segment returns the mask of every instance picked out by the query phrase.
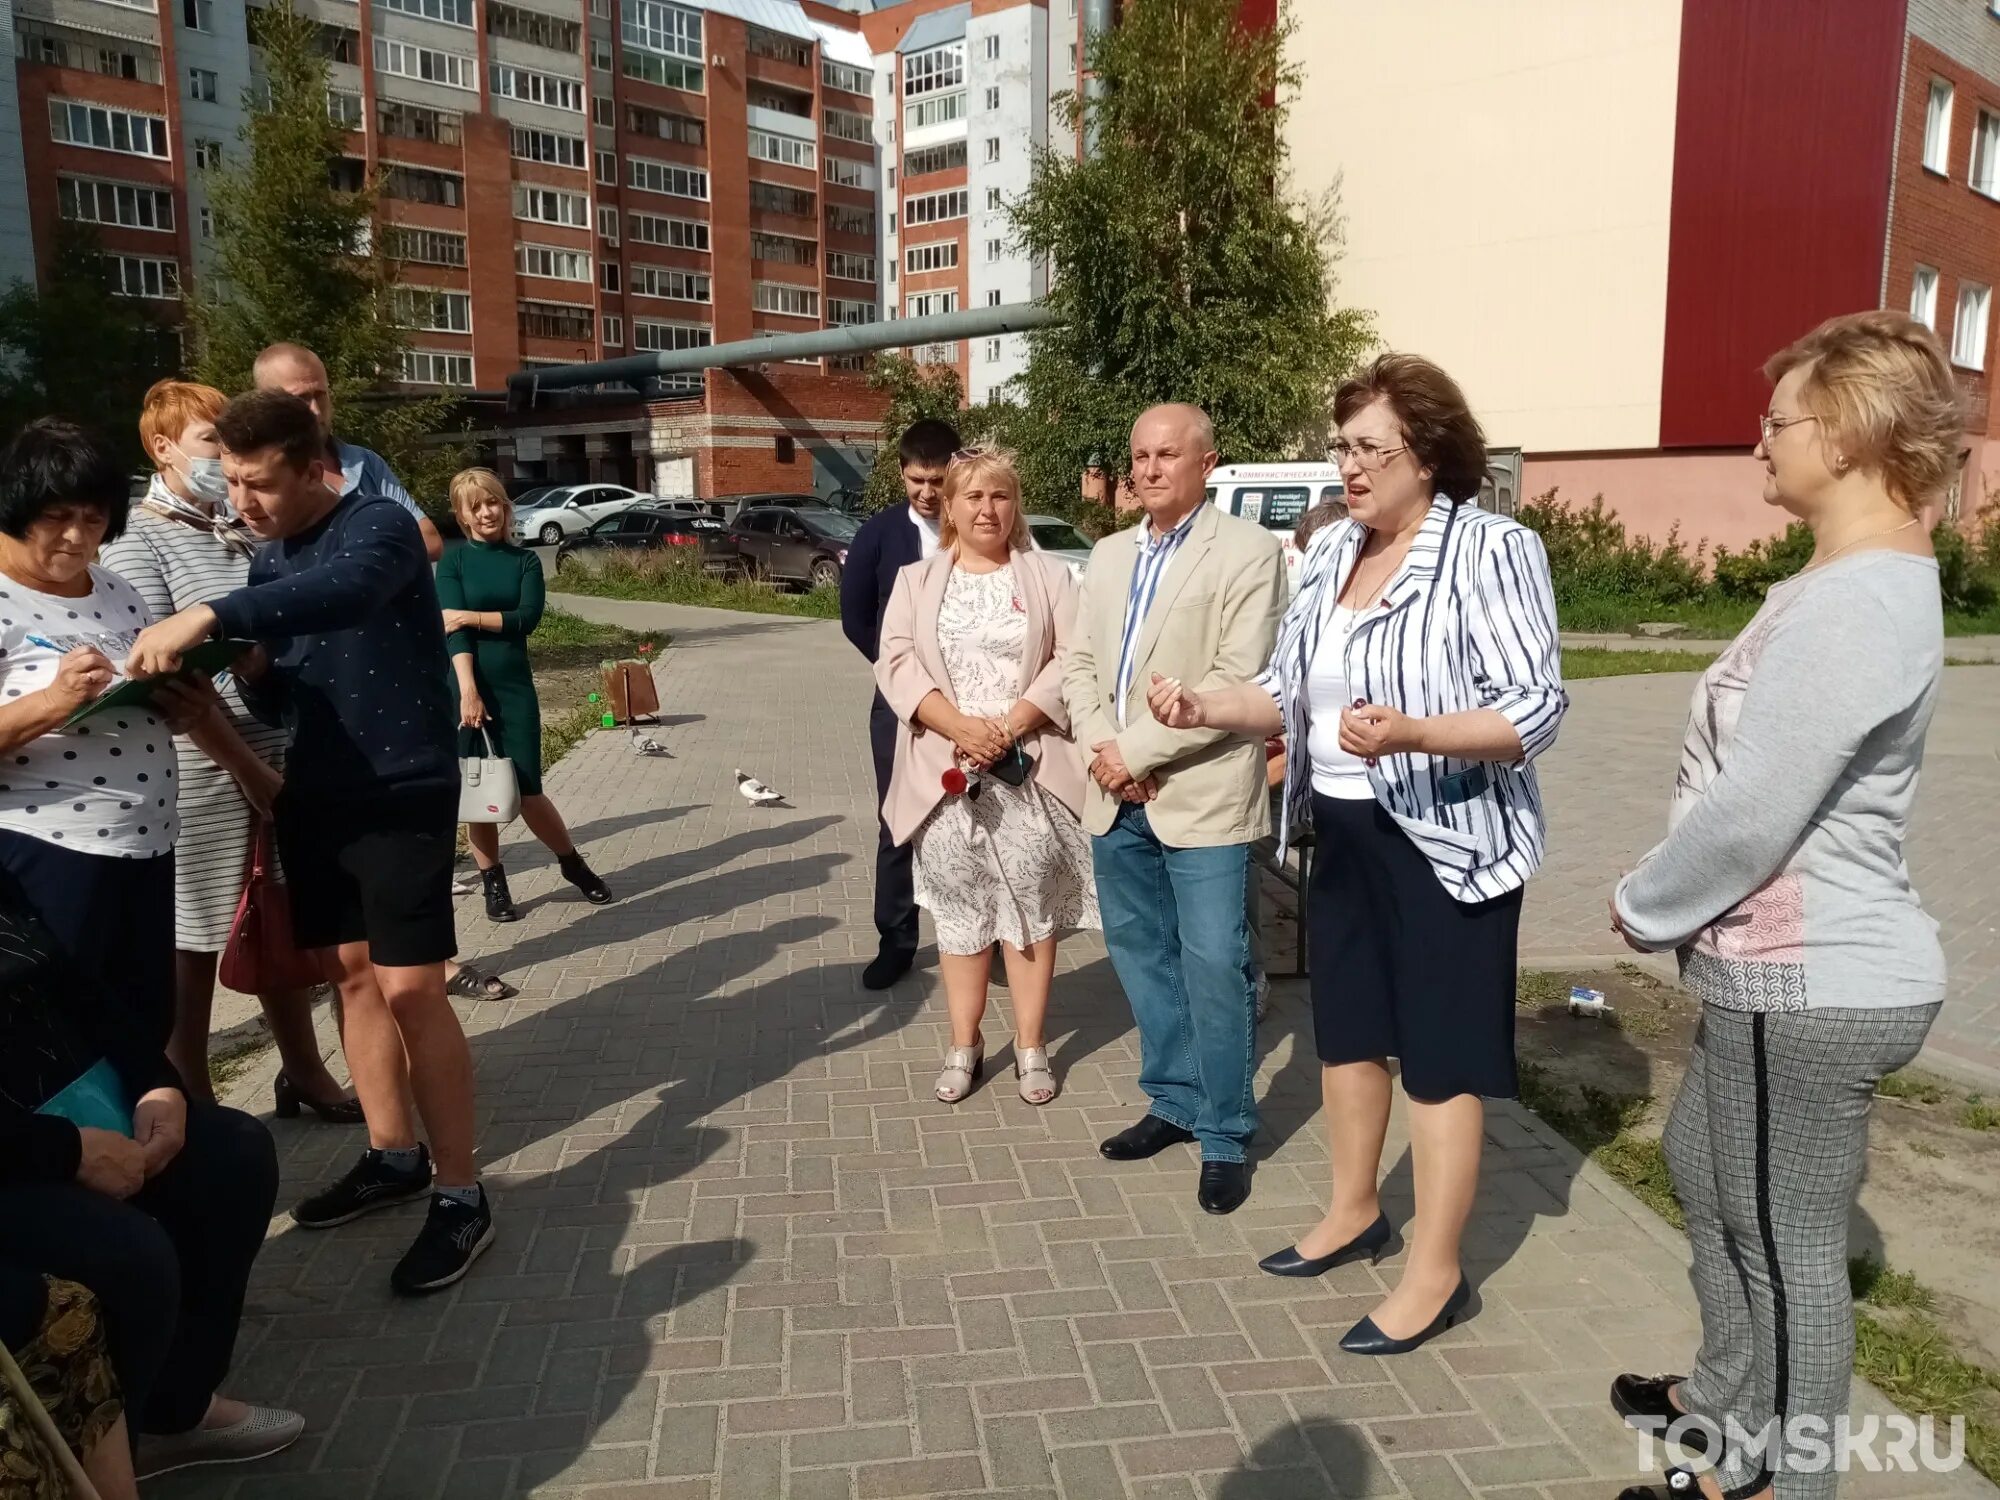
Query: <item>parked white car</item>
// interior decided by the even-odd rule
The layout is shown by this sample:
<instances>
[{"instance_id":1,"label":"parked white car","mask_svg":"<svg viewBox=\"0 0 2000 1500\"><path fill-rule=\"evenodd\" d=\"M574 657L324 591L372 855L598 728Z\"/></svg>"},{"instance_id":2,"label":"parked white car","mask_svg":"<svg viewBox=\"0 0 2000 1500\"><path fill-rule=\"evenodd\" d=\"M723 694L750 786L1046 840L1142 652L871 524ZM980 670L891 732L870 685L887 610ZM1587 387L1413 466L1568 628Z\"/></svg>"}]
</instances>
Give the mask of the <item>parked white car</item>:
<instances>
[{"instance_id":1,"label":"parked white car","mask_svg":"<svg viewBox=\"0 0 2000 1500\"><path fill-rule=\"evenodd\" d=\"M518 542L537 542L544 545L555 545L569 537L580 535L597 522L640 503L653 503L653 497L624 486L608 484L581 484L555 487L537 496L527 508L516 508L512 538Z\"/></svg>"},{"instance_id":2,"label":"parked white car","mask_svg":"<svg viewBox=\"0 0 2000 1500\"><path fill-rule=\"evenodd\" d=\"M1091 544L1067 521L1055 516L1031 515L1026 519L1036 549L1060 558L1067 566L1080 584L1091 555Z\"/></svg>"}]
</instances>

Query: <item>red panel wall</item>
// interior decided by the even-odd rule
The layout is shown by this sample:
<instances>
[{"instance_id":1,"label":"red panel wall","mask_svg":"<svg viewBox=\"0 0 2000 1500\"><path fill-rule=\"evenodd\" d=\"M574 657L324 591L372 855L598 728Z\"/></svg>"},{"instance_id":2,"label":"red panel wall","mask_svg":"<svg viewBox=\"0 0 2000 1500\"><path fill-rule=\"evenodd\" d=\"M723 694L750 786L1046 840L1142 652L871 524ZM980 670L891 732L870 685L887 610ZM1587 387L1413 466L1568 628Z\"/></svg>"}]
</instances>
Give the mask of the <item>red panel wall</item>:
<instances>
[{"instance_id":1,"label":"red panel wall","mask_svg":"<svg viewBox=\"0 0 2000 1500\"><path fill-rule=\"evenodd\" d=\"M1904 0L1684 0L1671 215L1661 426L1661 446L1750 446L1768 392L1759 369L1768 355L1828 316L1878 305L1905 18Z\"/></svg>"}]
</instances>

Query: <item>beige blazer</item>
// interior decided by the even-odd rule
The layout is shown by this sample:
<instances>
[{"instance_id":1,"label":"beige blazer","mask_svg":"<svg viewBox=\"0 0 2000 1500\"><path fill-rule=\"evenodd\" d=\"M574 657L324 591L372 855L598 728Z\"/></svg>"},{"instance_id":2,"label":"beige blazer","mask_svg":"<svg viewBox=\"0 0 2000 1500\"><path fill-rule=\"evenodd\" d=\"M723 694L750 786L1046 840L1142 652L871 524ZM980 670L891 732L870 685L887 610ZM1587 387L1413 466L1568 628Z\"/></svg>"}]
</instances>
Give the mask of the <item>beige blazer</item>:
<instances>
[{"instance_id":1,"label":"beige blazer","mask_svg":"<svg viewBox=\"0 0 2000 1500\"><path fill-rule=\"evenodd\" d=\"M908 842L944 796L941 778L954 761L953 742L916 722L917 706L935 689L956 706L937 634L938 618L954 564L950 552L941 551L898 572L884 616L875 671L878 688L900 722L883 818L896 844ZM1047 715L1051 724L1022 738L1022 748L1036 764L1034 779L1075 815L1081 816L1088 777L1069 731L1071 721L1063 699L1061 652L1073 630L1077 591L1067 565L1040 552L1012 553L1015 581L1028 624L1020 695Z\"/></svg>"},{"instance_id":2,"label":"beige blazer","mask_svg":"<svg viewBox=\"0 0 2000 1500\"><path fill-rule=\"evenodd\" d=\"M1156 776L1159 794L1146 808L1155 835L1172 847L1209 847L1251 842L1270 832L1264 744L1212 730L1171 731L1153 718L1145 699L1152 673L1173 676L1195 691L1247 682L1265 671L1289 587L1280 544L1274 534L1204 503L1156 592L1141 632L1122 725L1115 723L1116 681L1126 603L1138 556L1139 527L1118 533L1097 543L1080 591L1077 624L1066 658L1064 680L1075 740L1087 766L1097 744L1113 738L1134 777ZM1090 780L1082 822L1093 835L1109 831L1121 805Z\"/></svg>"}]
</instances>

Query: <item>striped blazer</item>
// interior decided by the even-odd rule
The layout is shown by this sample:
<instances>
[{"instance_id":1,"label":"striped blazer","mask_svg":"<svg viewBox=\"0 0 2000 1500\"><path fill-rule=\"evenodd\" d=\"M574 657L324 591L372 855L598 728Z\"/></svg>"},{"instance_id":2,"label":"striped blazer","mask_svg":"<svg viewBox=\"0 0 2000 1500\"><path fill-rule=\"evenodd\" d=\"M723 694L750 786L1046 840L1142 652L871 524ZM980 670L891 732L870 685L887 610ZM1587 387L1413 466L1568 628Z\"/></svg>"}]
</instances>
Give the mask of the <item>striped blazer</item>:
<instances>
[{"instance_id":1,"label":"striped blazer","mask_svg":"<svg viewBox=\"0 0 2000 1500\"><path fill-rule=\"evenodd\" d=\"M1569 701L1562 685L1557 622L1547 558L1539 536L1509 519L1439 496L1378 606L1368 611L1347 640L1346 674L1357 695L1418 717L1482 708L1496 709L1515 726L1525 750L1520 764L1498 765L1411 753L1386 757L1369 771L1375 798L1425 855L1443 886L1462 903L1490 899L1520 887L1538 869L1544 850L1544 818L1533 760L1553 744ZM1322 630L1367 537L1367 529L1351 519L1326 528L1313 540L1269 665L1258 681L1280 707L1289 747L1280 831L1281 849L1295 828L1311 826L1307 678Z\"/></svg>"}]
</instances>

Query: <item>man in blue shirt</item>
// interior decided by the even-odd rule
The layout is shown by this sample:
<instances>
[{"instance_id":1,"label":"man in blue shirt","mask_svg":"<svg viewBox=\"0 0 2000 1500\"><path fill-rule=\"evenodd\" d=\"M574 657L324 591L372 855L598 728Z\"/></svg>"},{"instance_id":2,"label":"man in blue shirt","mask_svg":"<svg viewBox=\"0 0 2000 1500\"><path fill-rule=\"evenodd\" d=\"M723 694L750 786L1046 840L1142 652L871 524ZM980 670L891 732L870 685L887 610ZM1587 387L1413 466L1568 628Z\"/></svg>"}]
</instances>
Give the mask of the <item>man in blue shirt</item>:
<instances>
[{"instance_id":1,"label":"man in blue shirt","mask_svg":"<svg viewBox=\"0 0 2000 1500\"><path fill-rule=\"evenodd\" d=\"M326 480L343 496L358 489L390 499L417 520L429 560L434 563L442 556L442 538L434 523L424 514L383 458L371 450L341 441L333 435L333 399L324 362L310 349L294 343L276 343L261 351L254 364L252 377L259 391L281 391L299 398L312 408L324 437Z\"/></svg>"},{"instance_id":2,"label":"man in blue shirt","mask_svg":"<svg viewBox=\"0 0 2000 1500\"><path fill-rule=\"evenodd\" d=\"M126 667L134 678L175 672L185 651L210 638L257 640L271 659L253 694L280 707L294 734L274 821L298 946L315 951L342 996L346 1058L369 1124L370 1148L340 1182L294 1207L293 1218L304 1228L329 1228L395 1202L430 1197L427 1223L390 1278L405 1295L438 1290L462 1278L493 1238L492 1214L475 1169L473 1071L469 1048L446 994L446 964L456 949L451 890L459 780L441 613L419 531L401 507L362 488L338 495L325 479L323 429L307 404L284 393L257 391L234 400L215 421L232 505L263 546L253 561L248 585L142 630ZM417 1140L420 1116L430 1149Z\"/></svg>"}]
</instances>

